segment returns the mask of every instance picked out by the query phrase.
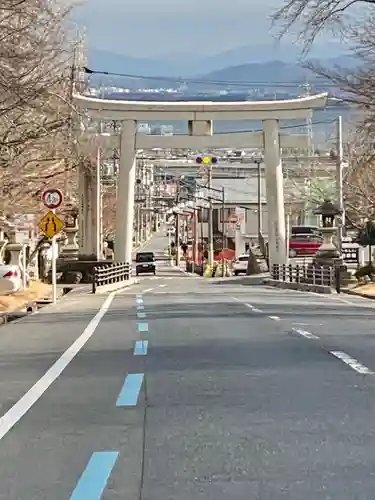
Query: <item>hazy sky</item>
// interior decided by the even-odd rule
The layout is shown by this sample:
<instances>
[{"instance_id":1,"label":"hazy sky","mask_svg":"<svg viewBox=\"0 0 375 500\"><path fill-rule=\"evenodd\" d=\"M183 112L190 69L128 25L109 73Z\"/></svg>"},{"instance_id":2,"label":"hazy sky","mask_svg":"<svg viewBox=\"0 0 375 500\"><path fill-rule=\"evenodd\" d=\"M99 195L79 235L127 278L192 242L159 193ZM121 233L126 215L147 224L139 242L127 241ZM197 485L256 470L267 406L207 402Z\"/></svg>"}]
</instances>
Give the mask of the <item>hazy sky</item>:
<instances>
[{"instance_id":1,"label":"hazy sky","mask_svg":"<svg viewBox=\"0 0 375 500\"><path fill-rule=\"evenodd\" d=\"M242 45L272 43L272 38L269 32L270 24L269 17L275 7L281 5L281 0L120 0L86 0L85 4L76 11L75 16L78 23L87 26L89 44L93 47L135 56L148 57L172 55L203 56L216 53Z\"/></svg>"}]
</instances>

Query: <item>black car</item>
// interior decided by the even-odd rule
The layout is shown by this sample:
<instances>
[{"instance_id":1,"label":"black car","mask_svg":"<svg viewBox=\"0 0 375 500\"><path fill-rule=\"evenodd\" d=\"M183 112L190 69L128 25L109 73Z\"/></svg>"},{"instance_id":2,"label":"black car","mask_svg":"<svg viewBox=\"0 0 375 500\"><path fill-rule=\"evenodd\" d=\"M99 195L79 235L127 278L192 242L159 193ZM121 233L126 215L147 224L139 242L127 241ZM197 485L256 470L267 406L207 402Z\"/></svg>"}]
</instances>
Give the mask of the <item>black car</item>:
<instances>
[{"instance_id":1,"label":"black car","mask_svg":"<svg viewBox=\"0 0 375 500\"><path fill-rule=\"evenodd\" d=\"M151 273L155 275L156 274L155 257L154 253L152 252L140 252L136 254L136 275L138 276L139 274L146 273L146 274Z\"/></svg>"}]
</instances>

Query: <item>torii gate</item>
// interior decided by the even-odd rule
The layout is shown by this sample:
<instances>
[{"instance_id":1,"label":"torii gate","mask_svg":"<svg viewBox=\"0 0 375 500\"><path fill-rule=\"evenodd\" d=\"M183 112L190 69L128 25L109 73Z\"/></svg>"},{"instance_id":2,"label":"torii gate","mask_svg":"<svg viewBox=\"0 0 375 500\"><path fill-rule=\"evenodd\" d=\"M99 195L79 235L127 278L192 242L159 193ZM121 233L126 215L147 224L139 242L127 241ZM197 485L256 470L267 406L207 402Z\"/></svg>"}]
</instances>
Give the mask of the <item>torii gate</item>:
<instances>
[{"instance_id":1,"label":"torii gate","mask_svg":"<svg viewBox=\"0 0 375 500\"><path fill-rule=\"evenodd\" d=\"M81 95L74 95L74 101L77 106L87 111L90 117L99 120L113 120L121 122L120 143L120 164L118 182L116 224L115 259L119 261L131 261L133 232L136 149L169 148L181 149L232 148L264 148L264 156L268 213L268 228L269 256L271 264L284 264L287 260L286 245L283 180L280 148L285 147L307 147L307 136L285 135L280 133L279 120L307 119L311 117L313 108L325 107L327 99L327 93L287 100L230 102L158 102L111 100L93 98ZM181 120L188 121L190 135L161 136L137 134L137 120L156 120L160 121ZM263 132L252 132L212 134L212 120L246 120L261 120L263 124Z\"/></svg>"}]
</instances>

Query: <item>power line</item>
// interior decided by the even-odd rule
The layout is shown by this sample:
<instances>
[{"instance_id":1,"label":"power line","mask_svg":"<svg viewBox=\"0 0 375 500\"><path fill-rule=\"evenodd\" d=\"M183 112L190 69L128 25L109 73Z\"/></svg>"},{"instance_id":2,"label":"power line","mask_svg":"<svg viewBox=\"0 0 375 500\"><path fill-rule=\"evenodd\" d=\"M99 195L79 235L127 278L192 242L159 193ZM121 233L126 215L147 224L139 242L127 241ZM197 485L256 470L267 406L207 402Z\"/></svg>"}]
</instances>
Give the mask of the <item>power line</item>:
<instances>
[{"instance_id":1,"label":"power line","mask_svg":"<svg viewBox=\"0 0 375 500\"><path fill-rule=\"evenodd\" d=\"M261 82L240 81L201 79L196 79L179 77L155 76L149 76L124 73L120 73L98 70L93 70L85 66L84 70L86 74L93 75L98 75L120 77L138 80L153 81L161 81L185 84L208 84L222 86L232 86L241 88L252 87L252 88L268 86L270 87L293 88L300 86L303 87L304 81L277 82ZM326 82L323 78L321 84L325 87L339 88L338 86L331 82ZM320 84L319 80L316 84Z\"/></svg>"}]
</instances>

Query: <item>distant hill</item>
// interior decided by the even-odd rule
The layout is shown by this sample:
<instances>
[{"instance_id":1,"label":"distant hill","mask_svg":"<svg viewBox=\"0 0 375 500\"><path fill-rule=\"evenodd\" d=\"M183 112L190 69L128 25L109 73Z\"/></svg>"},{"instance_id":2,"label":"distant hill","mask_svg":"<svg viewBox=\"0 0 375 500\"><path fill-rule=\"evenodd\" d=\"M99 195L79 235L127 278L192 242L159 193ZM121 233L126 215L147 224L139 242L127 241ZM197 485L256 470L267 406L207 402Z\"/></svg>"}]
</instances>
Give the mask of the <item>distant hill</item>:
<instances>
[{"instance_id":1,"label":"distant hill","mask_svg":"<svg viewBox=\"0 0 375 500\"><path fill-rule=\"evenodd\" d=\"M278 82L282 83L293 82L303 82L307 81L311 83L325 81L313 72L303 67L302 63L290 63L277 60L273 61L243 64L242 65L230 66L198 76L204 80L214 80L261 83L268 82ZM346 56L342 56L337 58L328 59L325 61L315 61L325 67L331 68L340 67L350 69L356 66L357 62L353 58Z\"/></svg>"},{"instance_id":2,"label":"distant hill","mask_svg":"<svg viewBox=\"0 0 375 500\"><path fill-rule=\"evenodd\" d=\"M226 67L222 69L218 70L199 76L200 79L205 80L236 82L254 82L252 83L279 82L283 83L290 82L303 82L312 78L312 73L308 70L303 68L296 64L282 62L280 61L272 61L264 63L252 63Z\"/></svg>"},{"instance_id":3,"label":"distant hill","mask_svg":"<svg viewBox=\"0 0 375 500\"><path fill-rule=\"evenodd\" d=\"M310 71L302 67L301 64L277 60L265 62L250 62L246 64L229 66L202 74L185 74L180 77L182 73L178 72L178 68L174 62L135 58L102 50L90 49L89 54L89 60L88 64L91 69L110 73L139 75L149 77L144 79L112 76L95 75L91 77L91 84L95 86L102 85L125 87L134 89L141 88L178 88L186 80L189 87L193 91L212 89L214 84L208 82L204 85L203 81L214 81L253 83L265 84L280 83L295 83L300 84L307 82L317 85L325 85L326 81ZM346 68L354 67L356 63L354 59L346 56L319 61L323 65L330 67L340 66ZM199 80L195 83L189 83L189 79Z\"/></svg>"}]
</instances>

